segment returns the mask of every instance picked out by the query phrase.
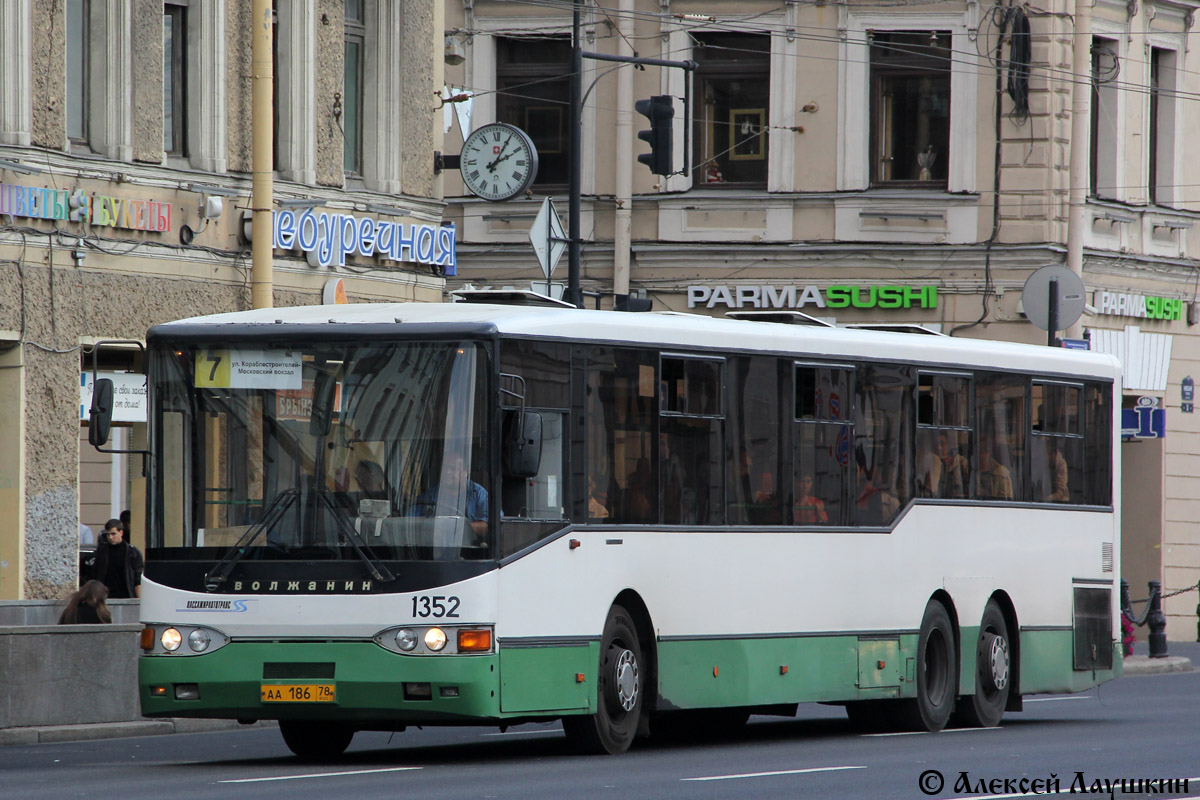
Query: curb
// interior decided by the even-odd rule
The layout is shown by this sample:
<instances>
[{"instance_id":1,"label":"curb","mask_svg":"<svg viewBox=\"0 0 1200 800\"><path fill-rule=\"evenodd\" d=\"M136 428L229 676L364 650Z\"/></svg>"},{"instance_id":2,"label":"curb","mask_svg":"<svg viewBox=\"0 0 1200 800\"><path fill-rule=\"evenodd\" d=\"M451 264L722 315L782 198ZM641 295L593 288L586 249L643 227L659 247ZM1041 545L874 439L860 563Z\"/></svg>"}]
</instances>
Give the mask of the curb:
<instances>
[{"instance_id":1,"label":"curb","mask_svg":"<svg viewBox=\"0 0 1200 800\"><path fill-rule=\"evenodd\" d=\"M254 727L271 727L277 724L273 721L261 721L248 726L233 720L186 719L171 719L22 727L0 729L0 746L71 742L145 736L155 736L179 733L195 733L230 730Z\"/></svg>"},{"instance_id":2,"label":"curb","mask_svg":"<svg viewBox=\"0 0 1200 800\"><path fill-rule=\"evenodd\" d=\"M1134 676L1164 674L1179 672L1188 672L1194 670L1190 658L1179 656L1169 656L1161 658L1150 658L1144 655L1134 655L1124 658L1124 676Z\"/></svg>"}]
</instances>

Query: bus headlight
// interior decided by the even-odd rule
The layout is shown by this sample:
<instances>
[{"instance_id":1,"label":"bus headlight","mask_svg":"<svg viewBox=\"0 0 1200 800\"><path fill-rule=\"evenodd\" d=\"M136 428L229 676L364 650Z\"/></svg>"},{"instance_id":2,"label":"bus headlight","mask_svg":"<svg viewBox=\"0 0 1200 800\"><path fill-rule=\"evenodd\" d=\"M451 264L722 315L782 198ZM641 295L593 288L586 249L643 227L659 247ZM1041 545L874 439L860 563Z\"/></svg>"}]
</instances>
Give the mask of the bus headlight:
<instances>
[{"instance_id":1,"label":"bus headlight","mask_svg":"<svg viewBox=\"0 0 1200 800\"><path fill-rule=\"evenodd\" d=\"M434 627L427 630L424 637L425 645L432 651L437 652L442 650L446 645L447 641L447 637L445 633L441 628Z\"/></svg>"},{"instance_id":2,"label":"bus headlight","mask_svg":"<svg viewBox=\"0 0 1200 800\"><path fill-rule=\"evenodd\" d=\"M160 639L163 648L169 652L173 652L179 648L182 642L182 636L176 628L172 627L168 627L162 633Z\"/></svg>"},{"instance_id":3,"label":"bus headlight","mask_svg":"<svg viewBox=\"0 0 1200 800\"><path fill-rule=\"evenodd\" d=\"M402 650L407 652L412 650L417 646L418 638L415 632L409 628L402 628L396 632L395 637L396 645Z\"/></svg>"},{"instance_id":4,"label":"bus headlight","mask_svg":"<svg viewBox=\"0 0 1200 800\"><path fill-rule=\"evenodd\" d=\"M195 652L203 652L208 648L211 642L211 637L206 630L198 628L192 631L188 636L188 642L191 649Z\"/></svg>"}]
</instances>

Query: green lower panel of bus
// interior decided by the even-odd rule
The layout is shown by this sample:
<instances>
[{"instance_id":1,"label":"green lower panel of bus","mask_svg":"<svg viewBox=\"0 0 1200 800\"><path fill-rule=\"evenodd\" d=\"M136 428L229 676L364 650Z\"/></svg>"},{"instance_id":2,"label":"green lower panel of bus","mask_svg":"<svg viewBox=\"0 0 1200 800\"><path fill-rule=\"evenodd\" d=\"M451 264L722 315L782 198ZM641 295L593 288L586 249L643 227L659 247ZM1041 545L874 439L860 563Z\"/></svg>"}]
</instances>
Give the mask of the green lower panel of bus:
<instances>
[{"instance_id":1,"label":"green lower panel of bus","mask_svg":"<svg viewBox=\"0 0 1200 800\"><path fill-rule=\"evenodd\" d=\"M819 636L784 638L669 640L659 642L660 709L769 705L809 702L908 697L915 695L915 655L918 637L914 634L898 634L894 636Z\"/></svg>"},{"instance_id":2,"label":"green lower panel of bus","mask_svg":"<svg viewBox=\"0 0 1200 800\"><path fill-rule=\"evenodd\" d=\"M1123 673L1123 658L1120 642L1113 642L1112 670L1076 670L1072 668L1074 656L1074 633L1070 630L1021 631L1020 688L1022 694L1047 693L1072 693L1085 690L1112 679L1121 677Z\"/></svg>"},{"instance_id":3,"label":"green lower panel of bus","mask_svg":"<svg viewBox=\"0 0 1200 800\"><path fill-rule=\"evenodd\" d=\"M659 708L665 710L915 697L918 635L906 633L894 635L674 640L658 642ZM1073 670L1073 634L1071 630L1022 631L1020 641L1019 691L1023 694L1079 692L1121 675L1121 658L1117 642L1113 670ZM972 695L975 685L977 627L964 627L961 631L959 693Z\"/></svg>"}]
</instances>

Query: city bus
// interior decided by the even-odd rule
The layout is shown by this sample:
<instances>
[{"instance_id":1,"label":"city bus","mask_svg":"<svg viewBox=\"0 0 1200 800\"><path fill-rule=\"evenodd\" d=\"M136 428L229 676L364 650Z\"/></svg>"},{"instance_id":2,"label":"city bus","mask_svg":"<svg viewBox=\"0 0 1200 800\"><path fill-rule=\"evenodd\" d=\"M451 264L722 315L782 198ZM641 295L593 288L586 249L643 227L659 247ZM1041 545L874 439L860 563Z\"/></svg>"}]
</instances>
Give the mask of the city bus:
<instances>
[{"instance_id":1,"label":"city bus","mask_svg":"<svg viewBox=\"0 0 1200 800\"><path fill-rule=\"evenodd\" d=\"M753 714L795 715L799 703L842 704L853 726L938 732L947 725L995 726L1030 693L1075 693L1121 675L1117 605L1120 365L1112 356L922 333L790 323L788 314L755 319L584 310L520 295L485 302L338 305L245 311L157 324L146 336L149 413L146 565L141 598L140 702L144 716L277 721L287 746L302 759L340 755L357 731L401 731L411 725L511 725L556 719L580 752L621 753L638 737L733 730ZM104 423L104 390L98 386L94 424Z\"/></svg>"}]
</instances>

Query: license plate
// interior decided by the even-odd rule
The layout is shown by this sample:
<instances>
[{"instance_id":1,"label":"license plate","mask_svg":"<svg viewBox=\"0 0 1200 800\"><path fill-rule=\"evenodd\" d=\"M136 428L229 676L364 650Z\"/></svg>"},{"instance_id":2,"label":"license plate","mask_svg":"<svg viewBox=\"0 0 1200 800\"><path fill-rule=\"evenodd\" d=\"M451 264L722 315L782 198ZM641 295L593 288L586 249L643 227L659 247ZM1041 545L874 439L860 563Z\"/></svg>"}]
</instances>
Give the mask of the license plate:
<instances>
[{"instance_id":1,"label":"license plate","mask_svg":"<svg viewBox=\"0 0 1200 800\"><path fill-rule=\"evenodd\" d=\"M262 684L261 689L261 702L335 702L335 688L333 684Z\"/></svg>"}]
</instances>

